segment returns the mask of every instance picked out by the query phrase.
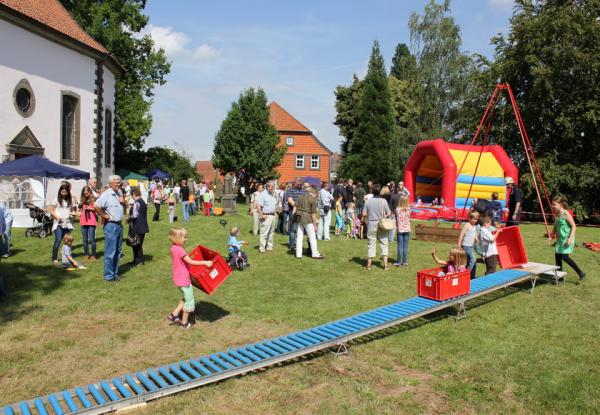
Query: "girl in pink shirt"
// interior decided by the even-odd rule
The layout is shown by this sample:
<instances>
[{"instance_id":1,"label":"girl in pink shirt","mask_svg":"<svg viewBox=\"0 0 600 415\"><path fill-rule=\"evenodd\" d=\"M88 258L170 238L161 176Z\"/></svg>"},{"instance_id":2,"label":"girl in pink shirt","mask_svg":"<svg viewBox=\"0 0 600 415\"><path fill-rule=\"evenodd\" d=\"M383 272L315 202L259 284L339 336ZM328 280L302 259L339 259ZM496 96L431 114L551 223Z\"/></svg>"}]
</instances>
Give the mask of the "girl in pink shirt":
<instances>
[{"instance_id":1,"label":"girl in pink shirt","mask_svg":"<svg viewBox=\"0 0 600 415\"><path fill-rule=\"evenodd\" d=\"M90 186L85 186L82 190L80 199L81 203L80 210L80 222L83 240L84 257L92 261L96 260L96 246L95 235L97 224L97 218L94 203L94 198L93 191Z\"/></svg>"},{"instance_id":2,"label":"girl in pink shirt","mask_svg":"<svg viewBox=\"0 0 600 415\"><path fill-rule=\"evenodd\" d=\"M179 300L178 304L171 314L168 315L168 320L175 324L179 324L181 328L188 329L192 327L192 323L188 322L189 314L195 311L195 302L189 268L190 265L203 265L209 267L213 266L213 261L200 261L191 259L183 247L187 239L187 232L184 228L176 227L170 230L169 235L172 245L170 252L172 260L172 273L173 283L178 287L184 297ZM182 314L181 320L178 316Z\"/></svg>"}]
</instances>

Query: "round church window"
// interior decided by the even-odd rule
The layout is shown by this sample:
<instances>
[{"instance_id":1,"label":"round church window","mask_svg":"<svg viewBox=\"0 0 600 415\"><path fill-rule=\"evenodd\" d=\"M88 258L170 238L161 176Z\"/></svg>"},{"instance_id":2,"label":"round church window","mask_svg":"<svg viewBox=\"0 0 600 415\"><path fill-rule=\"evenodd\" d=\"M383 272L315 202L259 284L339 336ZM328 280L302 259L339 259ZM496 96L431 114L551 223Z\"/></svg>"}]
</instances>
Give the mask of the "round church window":
<instances>
[{"instance_id":1,"label":"round church window","mask_svg":"<svg viewBox=\"0 0 600 415\"><path fill-rule=\"evenodd\" d=\"M33 112L35 108L35 98L33 92L29 83L26 79L22 79L16 86L13 93L13 103L17 111L21 116L25 117L29 117Z\"/></svg>"}]
</instances>

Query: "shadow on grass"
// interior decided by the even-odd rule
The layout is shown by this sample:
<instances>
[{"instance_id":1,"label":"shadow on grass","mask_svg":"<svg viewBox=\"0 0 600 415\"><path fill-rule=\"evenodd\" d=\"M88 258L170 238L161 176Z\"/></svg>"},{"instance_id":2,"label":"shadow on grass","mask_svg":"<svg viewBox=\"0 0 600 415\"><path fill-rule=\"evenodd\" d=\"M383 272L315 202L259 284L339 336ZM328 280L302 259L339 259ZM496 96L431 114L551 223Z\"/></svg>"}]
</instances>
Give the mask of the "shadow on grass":
<instances>
[{"instance_id":1,"label":"shadow on grass","mask_svg":"<svg viewBox=\"0 0 600 415\"><path fill-rule=\"evenodd\" d=\"M355 257L357 256L353 257L348 261L354 262L358 264L362 267L366 267L368 262L367 258L359 257ZM373 265L375 265L375 262L373 262ZM381 263L383 263L382 261Z\"/></svg>"},{"instance_id":2,"label":"shadow on grass","mask_svg":"<svg viewBox=\"0 0 600 415\"><path fill-rule=\"evenodd\" d=\"M2 261L1 269L8 291L8 297L0 298L0 325L23 318L32 312L40 310L42 307L38 305L31 305L25 308L21 305L40 294L47 295L62 287L66 281L80 278L82 274L74 272L68 273L61 268L50 265L36 265L25 262Z\"/></svg>"},{"instance_id":3,"label":"shadow on grass","mask_svg":"<svg viewBox=\"0 0 600 415\"><path fill-rule=\"evenodd\" d=\"M72 249L79 249L79 248L83 249L83 242L75 244L72 245ZM73 235L76 241L81 241L81 234L77 235L77 233L73 233ZM104 241L105 239L103 236L101 237L96 237L96 244L97 244ZM79 239L78 237L79 235Z\"/></svg>"},{"instance_id":4,"label":"shadow on grass","mask_svg":"<svg viewBox=\"0 0 600 415\"><path fill-rule=\"evenodd\" d=\"M133 262L122 263L121 261L119 268L119 274L124 274L131 270L131 269L136 268L136 264L135 266ZM144 254L144 264L148 262L154 261L153 260L154 256L150 255ZM142 266L146 266L144 265L139 265Z\"/></svg>"},{"instance_id":5,"label":"shadow on grass","mask_svg":"<svg viewBox=\"0 0 600 415\"><path fill-rule=\"evenodd\" d=\"M198 321L213 322L218 320L230 314L230 312L226 310L215 304L204 301L198 301L195 306L195 319Z\"/></svg>"}]
</instances>

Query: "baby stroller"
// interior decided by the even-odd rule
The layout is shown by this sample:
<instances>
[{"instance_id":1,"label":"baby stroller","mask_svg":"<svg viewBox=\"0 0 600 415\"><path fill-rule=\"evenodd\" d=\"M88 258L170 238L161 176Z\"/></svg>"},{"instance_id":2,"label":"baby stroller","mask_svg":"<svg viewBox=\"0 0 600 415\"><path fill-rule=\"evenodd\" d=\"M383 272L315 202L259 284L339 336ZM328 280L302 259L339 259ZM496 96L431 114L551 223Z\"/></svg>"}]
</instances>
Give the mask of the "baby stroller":
<instances>
[{"instance_id":1,"label":"baby stroller","mask_svg":"<svg viewBox=\"0 0 600 415\"><path fill-rule=\"evenodd\" d=\"M30 216L33 220L33 226L27 229L25 233L26 237L38 236L40 238L44 238L52 233L52 228L53 220L49 214L45 210L38 207L30 203L24 203L25 207L29 209Z\"/></svg>"}]
</instances>

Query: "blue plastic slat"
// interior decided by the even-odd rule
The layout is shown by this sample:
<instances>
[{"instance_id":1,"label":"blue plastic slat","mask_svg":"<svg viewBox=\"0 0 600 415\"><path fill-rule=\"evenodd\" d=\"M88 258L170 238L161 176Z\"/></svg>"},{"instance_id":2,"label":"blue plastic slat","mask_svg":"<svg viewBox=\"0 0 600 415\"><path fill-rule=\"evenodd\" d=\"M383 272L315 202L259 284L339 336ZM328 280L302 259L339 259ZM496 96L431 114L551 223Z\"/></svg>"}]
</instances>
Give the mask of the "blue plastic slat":
<instances>
[{"instance_id":1,"label":"blue plastic slat","mask_svg":"<svg viewBox=\"0 0 600 415\"><path fill-rule=\"evenodd\" d=\"M105 393L111 401L116 401L120 399L117 394L114 393L114 392L110 386L106 381L101 381L100 386Z\"/></svg>"},{"instance_id":2,"label":"blue plastic slat","mask_svg":"<svg viewBox=\"0 0 600 415\"><path fill-rule=\"evenodd\" d=\"M292 335L288 335L287 337L301 344L305 347L309 347L313 345L315 343L299 337L294 334L290 334Z\"/></svg>"},{"instance_id":3,"label":"blue plastic slat","mask_svg":"<svg viewBox=\"0 0 600 415\"><path fill-rule=\"evenodd\" d=\"M51 394L48 398L48 400L55 414L56 415L64 415L64 412L57 399L55 395Z\"/></svg>"},{"instance_id":4,"label":"blue plastic slat","mask_svg":"<svg viewBox=\"0 0 600 415\"><path fill-rule=\"evenodd\" d=\"M69 410L73 412L78 410L77 406L72 398L71 394L67 391L63 391L61 394L64 401L67 405L69 409Z\"/></svg>"},{"instance_id":5,"label":"blue plastic slat","mask_svg":"<svg viewBox=\"0 0 600 415\"><path fill-rule=\"evenodd\" d=\"M376 310L374 312L375 314L380 315L387 316L393 319L394 319L398 318L399 312L392 309L388 307L385 307L387 308Z\"/></svg>"},{"instance_id":6,"label":"blue plastic slat","mask_svg":"<svg viewBox=\"0 0 600 415\"><path fill-rule=\"evenodd\" d=\"M172 385L179 383L181 382L171 374L168 368L164 367L162 367L158 369L163 378L165 379Z\"/></svg>"},{"instance_id":7,"label":"blue plastic slat","mask_svg":"<svg viewBox=\"0 0 600 415\"><path fill-rule=\"evenodd\" d=\"M98 389L93 385L89 384L87 387L89 391L93 397L95 399L96 403L101 405L105 403L106 403L106 401L102 396Z\"/></svg>"},{"instance_id":8,"label":"blue plastic slat","mask_svg":"<svg viewBox=\"0 0 600 415\"><path fill-rule=\"evenodd\" d=\"M306 331L301 332L295 333L295 335L308 341L310 341L314 342L314 344L322 343L324 341L328 340L326 338L312 334Z\"/></svg>"},{"instance_id":9,"label":"blue plastic slat","mask_svg":"<svg viewBox=\"0 0 600 415\"><path fill-rule=\"evenodd\" d=\"M165 380L157 373L153 370L147 370L147 373L152 380L161 388L164 388L169 386Z\"/></svg>"},{"instance_id":10,"label":"blue plastic slat","mask_svg":"<svg viewBox=\"0 0 600 415\"><path fill-rule=\"evenodd\" d=\"M404 317L405 316L412 315L418 311L419 310L414 307L409 305L403 304L399 304L395 306L394 305L394 309L402 312Z\"/></svg>"},{"instance_id":11,"label":"blue plastic slat","mask_svg":"<svg viewBox=\"0 0 600 415\"><path fill-rule=\"evenodd\" d=\"M324 333L320 333L317 331L313 329L309 329L302 332L302 334L315 338L321 341L327 341L334 337L336 337Z\"/></svg>"},{"instance_id":12,"label":"blue plastic slat","mask_svg":"<svg viewBox=\"0 0 600 415\"><path fill-rule=\"evenodd\" d=\"M189 376L182 371L178 366L174 364L170 364L172 365L169 365L169 368L173 374L181 380L187 382L193 380Z\"/></svg>"},{"instance_id":13,"label":"blue plastic slat","mask_svg":"<svg viewBox=\"0 0 600 415\"><path fill-rule=\"evenodd\" d=\"M92 407L92 403L88 400L87 395L84 390L80 387L76 387L75 391L79 399L82 404L86 409Z\"/></svg>"},{"instance_id":14,"label":"blue plastic slat","mask_svg":"<svg viewBox=\"0 0 600 415\"><path fill-rule=\"evenodd\" d=\"M351 330L349 329L343 329L339 327L335 327L330 324L326 324L328 325L321 326L318 328L323 329L338 335L341 336L348 334Z\"/></svg>"},{"instance_id":15,"label":"blue plastic slat","mask_svg":"<svg viewBox=\"0 0 600 415\"><path fill-rule=\"evenodd\" d=\"M139 395L144 393L144 392L143 388L139 386L131 376L132 375L127 374L124 378L126 382L136 395Z\"/></svg>"},{"instance_id":16,"label":"blue plastic slat","mask_svg":"<svg viewBox=\"0 0 600 415\"><path fill-rule=\"evenodd\" d=\"M4 414L7 415L15 415L15 413L12 407L8 406L7 405L4 409Z\"/></svg>"},{"instance_id":17,"label":"blue plastic slat","mask_svg":"<svg viewBox=\"0 0 600 415\"><path fill-rule=\"evenodd\" d=\"M347 322L338 322L330 323L328 326L342 330L346 331L346 334L351 334L357 331L358 327L356 327Z\"/></svg>"},{"instance_id":18,"label":"blue plastic slat","mask_svg":"<svg viewBox=\"0 0 600 415\"><path fill-rule=\"evenodd\" d=\"M31 415L32 413L29 407L25 402L21 402L19 405L19 409L21 410L22 415Z\"/></svg>"},{"instance_id":19,"label":"blue plastic slat","mask_svg":"<svg viewBox=\"0 0 600 415\"><path fill-rule=\"evenodd\" d=\"M44 405L44 404L40 398L36 398L34 401L34 404L37 410L40 415L48 415L48 413Z\"/></svg>"},{"instance_id":20,"label":"blue plastic slat","mask_svg":"<svg viewBox=\"0 0 600 415\"><path fill-rule=\"evenodd\" d=\"M321 327L319 330L322 332L328 333L338 338L344 337L347 334L331 327Z\"/></svg>"},{"instance_id":21,"label":"blue plastic slat","mask_svg":"<svg viewBox=\"0 0 600 415\"><path fill-rule=\"evenodd\" d=\"M235 359L231 356L228 354L224 352L221 352L217 355L221 358L225 361L226 361L232 364L236 367L239 367L243 365L244 364Z\"/></svg>"},{"instance_id":22,"label":"blue plastic slat","mask_svg":"<svg viewBox=\"0 0 600 415\"><path fill-rule=\"evenodd\" d=\"M238 348L237 351L239 353L255 362L262 360L263 360L263 358L255 353L253 353L249 350L246 348Z\"/></svg>"},{"instance_id":23,"label":"blue plastic slat","mask_svg":"<svg viewBox=\"0 0 600 415\"><path fill-rule=\"evenodd\" d=\"M365 320L361 319L358 317L353 317L346 320L352 324L357 325L363 329L367 329L372 327L374 325L373 324Z\"/></svg>"},{"instance_id":24,"label":"blue plastic slat","mask_svg":"<svg viewBox=\"0 0 600 415\"><path fill-rule=\"evenodd\" d=\"M288 350L279 346L275 342L271 340L271 341L262 342L261 345L262 345L269 348L274 350L280 354L283 354L288 353Z\"/></svg>"},{"instance_id":25,"label":"blue plastic slat","mask_svg":"<svg viewBox=\"0 0 600 415\"><path fill-rule=\"evenodd\" d=\"M222 372L224 369L216 365L211 361L208 359L204 357L203 357L199 359L201 362L207 366L212 370L216 372Z\"/></svg>"},{"instance_id":26,"label":"blue plastic slat","mask_svg":"<svg viewBox=\"0 0 600 415\"><path fill-rule=\"evenodd\" d=\"M306 346L293 340L288 337L280 337L279 339L280 341L290 345L291 346L296 348L297 349L302 349Z\"/></svg>"},{"instance_id":27,"label":"blue plastic slat","mask_svg":"<svg viewBox=\"0 0 600 415\"><path fill-rule=\"evenodd\" d=\"M273 343L284 349L288 352L292 352L298 349L298 347L295 347L289 344L284 342L279 339L272 339L272 343Z\"/></svg>"},{"instance_id":28,"label":"blue plastic slat","mask_svg":"<svg viewBox=\"0 0 600 415\"><path fill-rule=\"evenodd\" d=\"M280 355L280 353L270 348L258 343L257 343L253 346L257 349L273 357L276 357Z\"/></svg>"},{"instance_id":29,"label":"blue plastic slat","mask_svg":"<svg viewBox=\"0 0 600 415\"><path fill-rule=\"evenodd\" d=\"M179 362L179 366L184 372L190 376L195 379L202 377L202 374L197 371L191 367L185 362Z\"/></svg>"},{"instance_id":30,"label":"blue plastic slat","mask_svg":"<svg viewBox=\"0 0 600 415\"><path fill-rule=\"evenodd\" d=\"M261 350L259 350L255 347L251 345L247 345L249 346L246 346L246 349L263 359L268 359L272 356L266 353Z\"/></svg>"},{"instance_id":31,"label":"blue plastic slat","mask_svg":"<svg viewBox=\"0 0 600 415\"><path fill-rule=\"evenodd\" d=\"M315 334L323 337L329 340L339 337L341 337L339 335L331 333L331 332L326 330L322 328L315 328L317 329L312 329L308 330L311 334Z\"/></svg>"},{"instance_id":32,"label":"blue plastic slat","mask_svg":"<svg viewBox=\"0 0 600 415\"><path fill-rule=\"evenodd\" d=\"M233 366L232 366L228 363L224 361L218 356L215 354L211 355L208 357L219 365L223 367L224 369L229 370L233 369Z\"/></svg>"},{"instance_id":33,"label":"blue plastic slat","mask_svg":"<svg viewBox=\"0 0 600 415\"><path fill-rule=\"evenodd\" d=\"M374 325L378 325L383 323L387 320L386 319L379 317L378 317L371 315L363 314L356 318L369 322L372 326Z\"/></svg>"},{"instance_id":34,"label":"blue plastic slat","mask_svg":"<svg viewBox=\"0 0 600 415\"><path fill-rule=\"evenodd\" d=\"M153 383L150 379L140 372L137 372L136 375L137 378L147 390L151 391L155 391L158 389L157 385Z\"/></svg>"},{"instance_id":35,"label":"blue plastic slat","mask_svg":"<svg viewBox=\"0 0 600 415\"><path fill-rule=\"evenodd\" d=\"M244 356L236 351L232 349L230 349L226 352L229 354L235 357L236 359L245 364L251 364L254 362L248 358Z\"/></svg>"},{"instance_id":36,"label":"blue plastic slat","mask_svg":"<svg viewBox=\"0 0 600 415\"><path fill-rule=\"evenodd\" d=\"M131 392L125 387L119 378L113 378L112 383L123 397L125 398L129 398L133 396Z\"/></svg>"},{"instance_id":37,"label":"blue plastic slat","mask_svg":"<svg viewBox=\"0 0 600 415\"><path fill-rule=\"evenodd\" d=\"M208 376L213 374L213 372L212 372L204 366L202 365L198 362L194 360L190 360L190 364L196 369L203 373L203 374Z\"/></svg>"}]
</instances>

